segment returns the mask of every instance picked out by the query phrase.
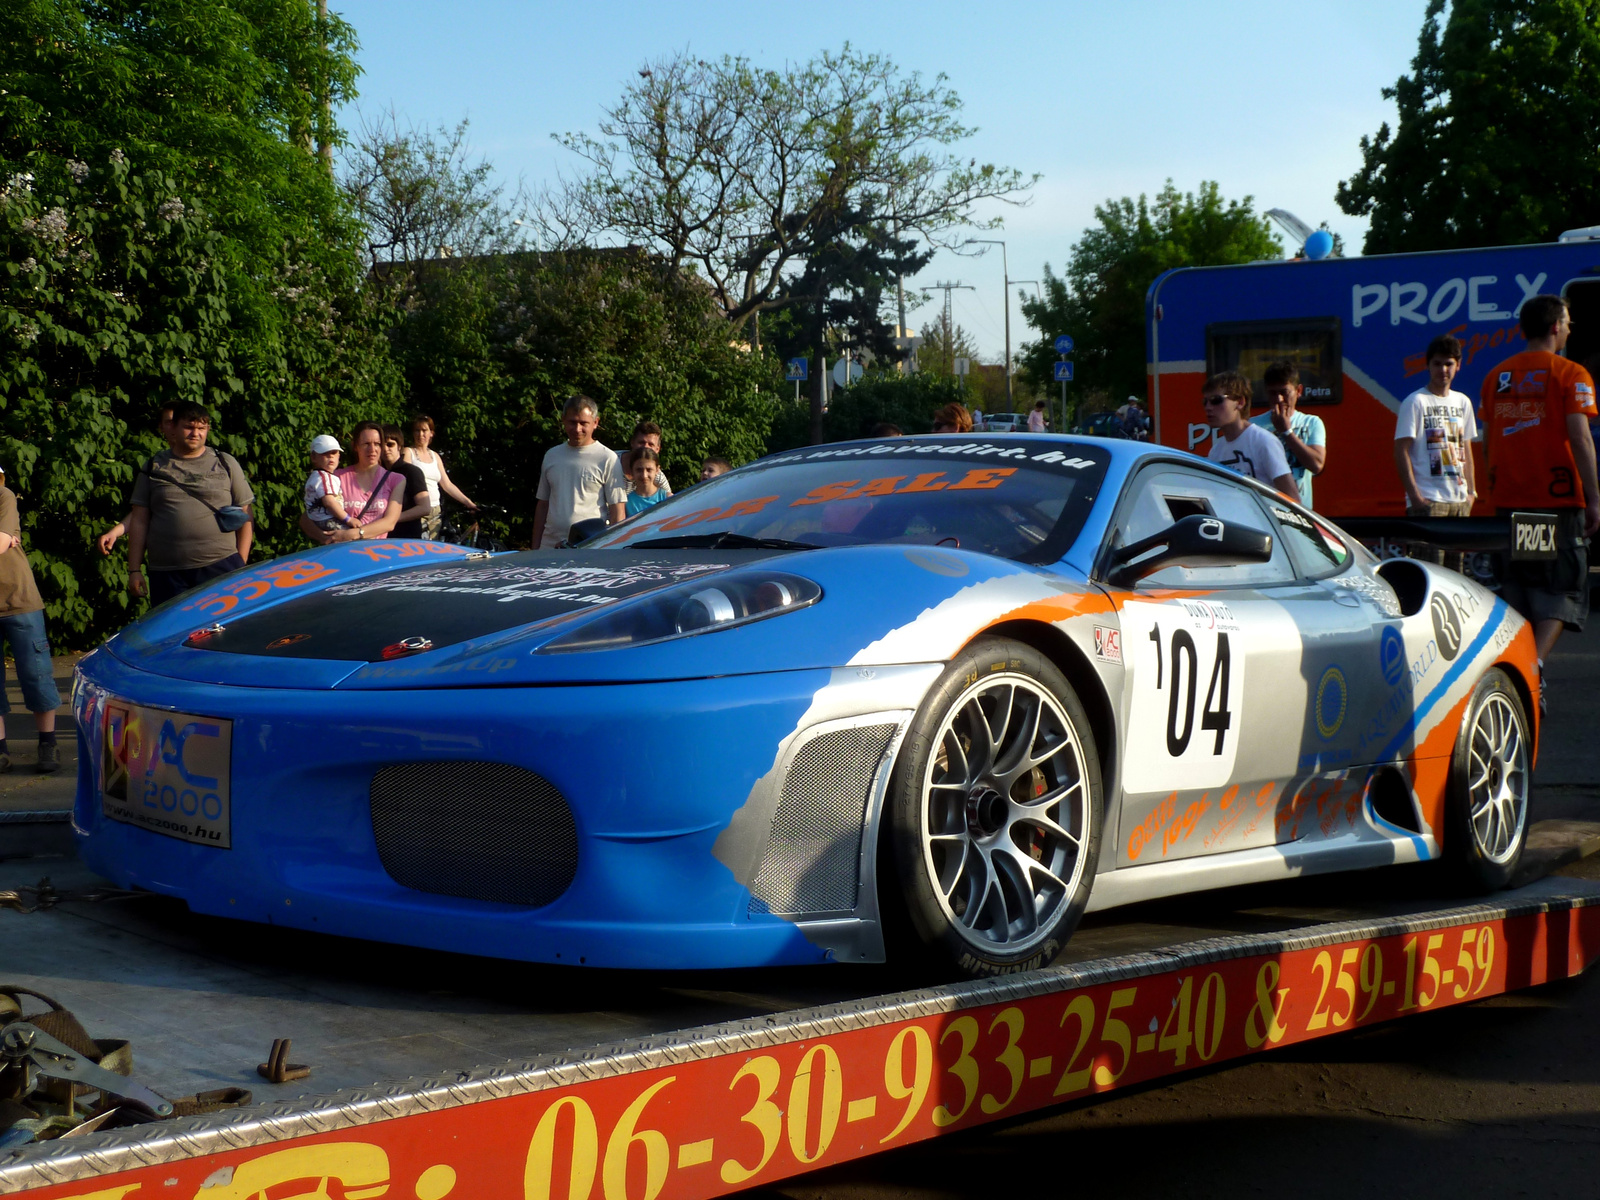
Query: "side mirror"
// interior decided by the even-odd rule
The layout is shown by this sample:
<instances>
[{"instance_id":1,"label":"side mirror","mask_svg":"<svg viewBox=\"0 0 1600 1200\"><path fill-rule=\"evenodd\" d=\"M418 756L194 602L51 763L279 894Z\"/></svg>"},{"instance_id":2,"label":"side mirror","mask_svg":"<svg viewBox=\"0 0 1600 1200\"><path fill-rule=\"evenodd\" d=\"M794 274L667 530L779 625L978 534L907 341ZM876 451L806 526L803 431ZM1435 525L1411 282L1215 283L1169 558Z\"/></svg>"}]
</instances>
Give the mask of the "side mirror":
<instances>
[{"instance_id":1,"label":"side mirror","mask_svg":"<svg viewBox=\"0 0 1600 1200\"><path fill-rule=\"evenodd\" d=\"M575 547L605 531L607 524L605 517L597 517L576 522L570 526L568 535L565 543L567 547Z\"/></svg>"},{"instance_id":2,"label":"side mirror","mask_svg":"<svg viewBox=\"0 0 1600 1200\"><path fill-rule=\"evenodd\" d=\"M1112 555L1113 568L1108 575L1108 582L1118 586L1128 586L1169 565L1212 566L1266 562L1272 558L1273 540L1270 534L1244 526L1230 523L1216 517L1196 514L1184 517L1163 531L1117 550Z\"/></svg>"}]
</instances>

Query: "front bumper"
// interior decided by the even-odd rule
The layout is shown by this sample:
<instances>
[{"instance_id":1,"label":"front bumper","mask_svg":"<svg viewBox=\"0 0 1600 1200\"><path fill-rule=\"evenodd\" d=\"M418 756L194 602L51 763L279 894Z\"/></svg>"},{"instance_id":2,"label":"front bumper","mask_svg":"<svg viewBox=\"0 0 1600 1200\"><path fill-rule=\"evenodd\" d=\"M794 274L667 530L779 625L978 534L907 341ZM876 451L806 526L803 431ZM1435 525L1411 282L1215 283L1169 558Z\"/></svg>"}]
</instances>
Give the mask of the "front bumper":
<instances>
[{"instance_id":1,"label":"front bumper","mask_svg":"<svg viewBox=\"0 0 1600 1200\"><path fill-rule=\"evenodd\" d=\"M84 862L117 884L181 898L196 912L361 938L529 961L634 968L705 968L824 962L849 938L808 937L802 923L766 912L713 847L738 813L762 809L758 799L775 788L780 754L812 723L892 709L901 729L938 666L880 669L876 672L809 670L670 682L617 685L352 692L229 687L150 676L101 651L81 662L74 702L80 729L80 769L74 819ZM539 774L565 796L577 828L578 860L572 883L555 901L537 908L418 891L395 882L383 867L373 829L370 788L375 771L389 765L443 761L508 763ZM106 699L231 720L231 848L195 844L109 819L101 804L102 717Z\"/></svg>"}]
</instances>

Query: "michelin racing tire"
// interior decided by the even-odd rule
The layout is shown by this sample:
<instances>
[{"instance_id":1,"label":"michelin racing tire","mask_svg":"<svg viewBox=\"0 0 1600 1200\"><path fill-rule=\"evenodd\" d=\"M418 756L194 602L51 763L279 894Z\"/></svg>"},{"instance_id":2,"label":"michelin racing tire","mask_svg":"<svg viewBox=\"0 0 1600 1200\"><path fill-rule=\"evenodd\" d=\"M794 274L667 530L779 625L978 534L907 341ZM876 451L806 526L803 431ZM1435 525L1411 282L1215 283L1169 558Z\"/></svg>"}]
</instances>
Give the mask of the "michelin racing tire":
<instances>
[{"instance_id":1,"label":"michelin racing tire","mask_svg":"<svg viewBox=\"0 0 1600 1200\"><path fill-rule=\"evenodd\" d=\"M908 732L892 776L887 800L892 855L912 935L941 966L971 978L1035 969L1055 959L1078 924L1092 888L1102 825L1103 800L1098 756L1086 712L1061 670L1036 650L1013 640L979 638L952 662L924 699Z\"/></svg>"},{"instance_id":2,"label":"michelin racing tire","mask_svg":"<svg viewBox=\"0 0 1600 1200\"><path fill-rule=\"evenodd\" d=\"M1489 670L1474 688L1453 754L1447 796L1444 854L1459 882L1471 891L1485 893L1507 887L1515 874L1526 839L1531 772L1531 754L1528 721L1520 695L1501 669Z\"/></svg>"}]
</instances>

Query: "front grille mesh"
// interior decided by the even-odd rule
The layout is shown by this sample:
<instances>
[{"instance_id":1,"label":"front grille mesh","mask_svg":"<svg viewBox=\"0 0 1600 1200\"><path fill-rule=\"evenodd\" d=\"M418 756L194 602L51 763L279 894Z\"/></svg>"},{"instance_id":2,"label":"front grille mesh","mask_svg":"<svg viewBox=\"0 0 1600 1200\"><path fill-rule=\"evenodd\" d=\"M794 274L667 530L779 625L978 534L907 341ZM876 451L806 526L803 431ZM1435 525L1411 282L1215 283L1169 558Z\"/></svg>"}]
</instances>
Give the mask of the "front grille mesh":
<instances>
[{"instance_id":1,"label":"front grille mesh","mask_svg":"<svg viewBox=\"0 0 1600 1200\"><path fill-rule=\"evenodd\" d=\"M512 764L465 761L395 764L379 769L370 787L372 824L382 865L395 882L420 891L465 898L532 906L548 905L566 891L575 877L578 857L577 833L571 812L562 794L541 776Z\"/></svg>"},{"instance_id":2,"label":"front grille mesh","mask_svg":"<svg viewBox=\"0 0 1600 1200\"><path fill-rule=\"evenodd\" d=\"M852 912L856 906L859 858L866 806L876 774L895 731L894 724L877 724L829 731L806 742L792 758L774 816L771 833L752 887L751 911L791 915Z\"/></svg>"}]
</instances>

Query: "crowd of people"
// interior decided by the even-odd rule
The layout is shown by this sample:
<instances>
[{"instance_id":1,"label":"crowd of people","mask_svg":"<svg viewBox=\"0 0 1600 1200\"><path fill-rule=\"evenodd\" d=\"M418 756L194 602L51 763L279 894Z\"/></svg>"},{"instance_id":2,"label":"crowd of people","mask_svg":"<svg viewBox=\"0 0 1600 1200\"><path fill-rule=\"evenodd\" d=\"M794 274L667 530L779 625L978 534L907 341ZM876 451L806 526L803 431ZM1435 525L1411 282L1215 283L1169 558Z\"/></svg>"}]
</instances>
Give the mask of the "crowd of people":
<instances>
[{"instance_id":1,"label":"crowd of people","mask_svg":"<svg viewBox=\"0 0 1600 1200\"><path fill-rule=\"evenodd\" d=\"M1525 301L1518 317L1527 347L1487 372L1478 405L1451 386L1462 362L1463 344L1453 336L1436 337L1426 349L1428 381L1400 404L1394 435L1394 462L1410 517L1465 518L1480 498L1472 448L1482 419L1486 465L1485 496L1498 514L1542 513L1556 524L1558 553L1552 560L1502 560L1499 569L1503 597L1533 623L1541 661L1564 629L1581 630L1588 613L1587 538L1600 529L1600 493L1590 421L1599 417L1591 371L1562 357L1571 326L1565 299L1545 294ZM236 458L207 445L211 417L201 405L186 402L162 408L157 429L168 447L138 466L127 516L97 539L103 555L126 535L130 593L158 604L247 563L252 545L254 491ZM340 466L345 449L332 433L318 434L309 444L300 528L317 545L383 538L439 538L443 496L474 513L479 507L451 478L433 442L438 428L428 415L418 415L406 434L397 426L363 422L350 433L350 465ZM544 549L559 546L575 524L599 518L619 522L674 495L662 466L663 432L654 422L639 422L621 454L596 441L600 405L580 394L563 407L564 442L545 453L536 482L532 545ZM1262 376L1269 411L1251 420L1254 382L1236 370L1213 374L1202 385L1202 411L1214 434L1208 458L1312 507L1315 481L1330 461L1324 422L1297 407L1304 389L1292 363L1275 363ZM59 769L54 720L60 703L44 621L44 604L22 547L17 502L0 469L0 638L10 646L26 707L36 719L39 772ZM934 414L934 433L973 433L974 414L952 402ZM3 721L10 708L0 689L0 774L12 770ZM702 462L699 483L732 469L727 459L713 456ZM902 437L900 427L881 422L872 437ZM1043 431L1043 402L1030 413L1029 429Z\"/></svg>"},{"instance_id":2,"label":"crowd of people","mask_svg":"<svg viewBox=\"0 0 1600 1200\"><path fill-rule=\"evenodd\" d=\"M1582 631L1589 609L1588 539L1600 529L1600 487L1591 422L1600 419L1592 371L1562 356L1571 332L1570 310L1564 297L1545 293L1525 300L1517 317L1526 348L1492 367L1485 375L1477 403L1451 386L1463 360L1464 344L1451 334L1433 338L1425 352L1428 381L1400 403L1393 438L1393 458L1409 518L1467 519L1481 498L1472 448L1481 424L1487 477L1483 495L1500 519L1515 513L1545 518L1555 524L1555 557L1527 560L1501 553L1495 567L1503 599L1533 624L1541 666L1563 630ZM1328 452L1324 422L1297 407L1303 389L1294 366L1279 362L1267 369L1262 380L1271 411L1252 421L1253 381L1235 370L1208 377L1202 389L1203 415L1215 433L1207 457L1234 471L1262 481L1311 508L1314 478L1327 468ZM1413 553L1444 565L1444 551L1423 546ZM1458 571L1465 565L1459 552L1448 563Z\"/></svg>"},{"instance_id":3,"label":"crowd of people","mask_svg":"<svg viewBox=\"0 0 1600 1200\"><path fill-rule=\"evenodd\" d=\"M251 548L253 490L236 458L208 446L210 416L197 404L183 403L160 410L157 430L169 446L139 466L127 516L97 539L101 553L107 555L124 535L128 540L130 591L157 604L245 564ZM443 456L432 446L438 427L425 413L412 420L409 435L397 426L364 421L351 431L348 451L332 433L319 434L310 441L299 526L308 540L318 545L385 538L437 539L443 531L441 500L446 495L473 514L480 508L450 477ZM596 402L580 395L567 404L563 419L568 441L548 452L540 469L533 544L554 547L576 521L599 515L617 521L674 494L660 463L664 436L659 425L648 421L637 424L628 449L619 455L593 439L600 413ZM714 455L702 463L701 481L732 469L728 460Z\"/></svg>"}]
</instances>

